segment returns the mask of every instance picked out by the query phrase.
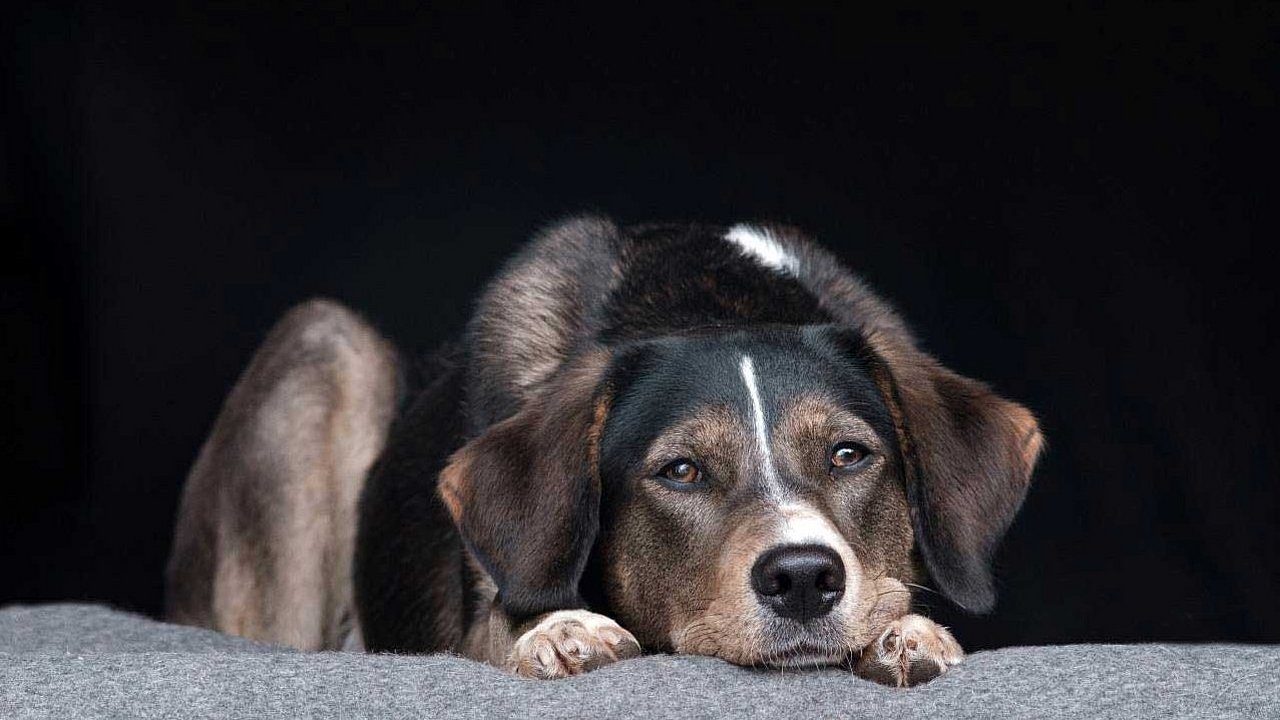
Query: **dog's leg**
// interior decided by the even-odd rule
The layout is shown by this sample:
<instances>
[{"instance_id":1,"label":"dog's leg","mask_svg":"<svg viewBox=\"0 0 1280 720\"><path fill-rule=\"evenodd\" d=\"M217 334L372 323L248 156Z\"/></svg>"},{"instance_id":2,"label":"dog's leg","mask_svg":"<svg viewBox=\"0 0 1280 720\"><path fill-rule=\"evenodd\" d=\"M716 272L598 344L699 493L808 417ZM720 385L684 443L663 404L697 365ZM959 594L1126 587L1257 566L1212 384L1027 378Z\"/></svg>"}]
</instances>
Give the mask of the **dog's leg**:
<instances>
[{"instance_id":1,"label":"dog's leg","mask_svg":"<svg viewBox=\"0 0 1280 720\"><path fill-rule=\"evenodd\" d=\"M396 404L398 366L393 348L359 317L339 304L315 299L292 309L274 327L229 396L189 476L182 498L168 570L167 615L171 620L306 649L341 648L352 616L351 569L358 497L368 469L381 450Z\"/></svg>"},{"instance_id":2,"label":"dog's leg","mask_svg":"<svg viewBox=\"0 0 1280 720\"><path fill-rule=\"evenodd\" d=\"M553 679L585 673L620 660L641 655L641 649L634 636L609 617L585 610L561 610L545 614L514 628L500 610L494 610L490 624L488 661L526 678Z\"/></svg>"},{"instance_id":3,"label":"dog's leg","mask_svg":"<svg viewBox=\"0 0 1280 720\"><path fill-rule=\"evenodd\" d=\"M919 615L905 615L889 624L873 643L863 650L854 670L859 676L887 685L898 687L908 687L926 682L945 672L963 659L964 653L959 644L947 629L929 619Z\"/></svg>"}]
</instances>

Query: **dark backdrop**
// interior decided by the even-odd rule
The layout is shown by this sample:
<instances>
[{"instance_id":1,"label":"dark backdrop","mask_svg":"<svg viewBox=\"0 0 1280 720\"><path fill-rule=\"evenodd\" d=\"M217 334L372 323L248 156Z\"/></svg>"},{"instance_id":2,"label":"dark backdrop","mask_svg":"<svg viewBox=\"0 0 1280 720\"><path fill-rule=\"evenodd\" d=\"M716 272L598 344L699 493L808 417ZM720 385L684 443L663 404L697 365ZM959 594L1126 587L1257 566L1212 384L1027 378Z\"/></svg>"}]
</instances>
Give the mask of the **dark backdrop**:
<instances>
[{"instance_id":1,"label":"dark backdrop","mask_svg":"<svg viewBox=\"0 0 1280 720\"><path fill-rule=\"evenodd\" d=\"M363 12L342 4L233 3L135 11L99 8L18 10L5 25L2 286L0 602L85 598L156 612L179 486L225 394L272 322L292 303L322 293L354 305L406 348L425 348L459 330L478 287L538 225L583 208L609 212L621 221L781 219L806 227L897 303L938 357L1038 411L1051 446L1000 557L1001 605L987 619L956 618L941 599L928 599L969 645L1149 639L1279 641L1280 497L1276 481L1274 223L1278 69L1276 7L1164 6L1121 12L1082 8L1019 14L917 10L774 11L749 3L644 14L487 6Z\"/></svg>"}]
</instances>

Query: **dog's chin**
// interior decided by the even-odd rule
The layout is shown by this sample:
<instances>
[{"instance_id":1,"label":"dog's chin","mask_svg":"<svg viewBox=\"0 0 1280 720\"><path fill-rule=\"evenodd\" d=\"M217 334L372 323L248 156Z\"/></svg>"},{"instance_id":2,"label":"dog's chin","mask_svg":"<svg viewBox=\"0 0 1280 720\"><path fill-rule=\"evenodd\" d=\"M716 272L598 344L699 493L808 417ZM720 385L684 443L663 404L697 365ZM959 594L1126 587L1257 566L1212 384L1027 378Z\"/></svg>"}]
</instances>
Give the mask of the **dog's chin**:
<instances>
[{"instance_id":1,"label":"dog's chin","mask_svg":"<svg viewBox=\"0 0 1280 720\"><path fill-rule=\"evenodd\" d=\"M727 648L723 646L708 654L744 667L781 669L810 668L847 665L851 661L852 651L847 647L805 640L795 640L788 642L770 643L763 647L743 648Z\"/></svg>"},{"instance_id":2,"label":"dog's chin","mask_svg":"<svg viewBox=\"0 0 1280 720\"><path fill-rule=\"evenodd\" d=\"M672 649L677 653L715 657L740 666L758 668L806 668L849 665L852 661L861 633L858 626L851 626L838 617L828 617L815 622L801 623L791 620L745 615L737 622L726 621L730 616L710 616L711 620L703 619L694 622L673 635Z\"/></svg>"},{"instance_id":3,"label":"dog's chin","mask_svg":"<svg viewBox=\"0 0 1280 720\"><path fill-rule=\"evenodd\" d=\"M764 655L757 664L767 667L779 669L802 668L811 668L846 664L849 660L850 652L845 648L831 648L818 645L801 644L787 651L772 652Z\"/></svg>"}]
</instances>

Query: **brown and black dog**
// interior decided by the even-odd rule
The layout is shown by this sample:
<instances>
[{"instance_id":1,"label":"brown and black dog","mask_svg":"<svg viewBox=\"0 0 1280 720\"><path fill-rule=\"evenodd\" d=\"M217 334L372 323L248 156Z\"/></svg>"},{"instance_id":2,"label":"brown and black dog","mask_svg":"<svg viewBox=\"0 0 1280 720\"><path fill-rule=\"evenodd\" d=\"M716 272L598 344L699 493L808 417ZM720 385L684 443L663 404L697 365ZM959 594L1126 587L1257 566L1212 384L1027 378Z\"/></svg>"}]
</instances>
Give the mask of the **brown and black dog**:
<instances>
[{"instance_id":1,"label":"brown and black dog","mask_svg":"<svg viewBox=\"0 0 1280 720\"><path fill-rule=\"evenodd\" d=\"M946 629L910 611L910 587L926 578L966 610L985 611L994 604L991 555L1022 501L1043 440L1032 413L923 354L898 316L834 258L789 227L656 225L620 228L604 218L586 217L563 222L541 233L486 289L460 348L446 348L414 373L367 323L334 302L312 301L292 310L271 333L233 390L187 481L167 575L170 619L308 649L362 647L372 651L456 652L536 677L570 676L643 651L713 655L737 664L788 667L843 664L877 681L906 686L935 677L964 656Z\"/></svg>"}]
</instances>

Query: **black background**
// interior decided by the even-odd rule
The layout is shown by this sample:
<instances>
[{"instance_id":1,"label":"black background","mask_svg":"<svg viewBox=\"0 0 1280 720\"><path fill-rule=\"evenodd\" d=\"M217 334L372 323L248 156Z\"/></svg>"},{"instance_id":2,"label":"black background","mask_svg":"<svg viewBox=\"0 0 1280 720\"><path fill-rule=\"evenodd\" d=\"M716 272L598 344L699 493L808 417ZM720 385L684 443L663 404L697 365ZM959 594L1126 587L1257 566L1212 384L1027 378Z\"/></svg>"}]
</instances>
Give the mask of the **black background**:
<instances>
[{"instance_id":1,"label":"black background","mask_svg":"<svg viewBox=\"0 0 1280 720\"><path fill-rule=\"evenodd\" d=\"M322 293L356 306L405 348L426 348L460 329L477 288L533 229L564 214L594 208L622 221L779 219L805 226L897 304L939 358L1037 410L1051 446L1000 557L1001 603L991 617L966 619L926 596L969 648L1016 643L1149 639L1280 641L1280 492L1277 488L1275 232L1278 37L1276 6L1157 6L1119 11L1087 7L990 12L885 9L777 11L749 3L637 13L484 5L367 11L340 4L245 3L129 10L26 8L6 22L4 84L1 419L0 602L85 598L154 613L180 484L227 391L270 325L291 303Z\"/></svg>"}]
</instances>

